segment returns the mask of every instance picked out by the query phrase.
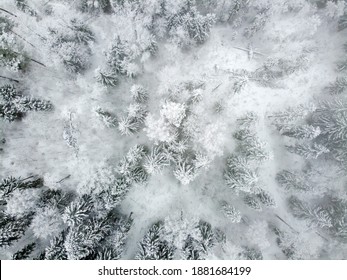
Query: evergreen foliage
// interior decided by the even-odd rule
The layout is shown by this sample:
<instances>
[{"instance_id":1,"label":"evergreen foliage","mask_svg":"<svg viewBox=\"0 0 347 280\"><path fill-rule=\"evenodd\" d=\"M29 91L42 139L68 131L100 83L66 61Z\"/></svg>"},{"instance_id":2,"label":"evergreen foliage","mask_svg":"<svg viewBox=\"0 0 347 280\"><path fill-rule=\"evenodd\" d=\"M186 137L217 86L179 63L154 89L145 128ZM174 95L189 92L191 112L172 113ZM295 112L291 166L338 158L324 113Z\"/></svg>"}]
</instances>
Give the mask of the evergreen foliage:
<instances>
[{"instance_id":1,"label":"evergreen foliage","mask_svg":"<svg viewBox=\"0 0 347 280\"><path fill-rule=\"evenodd\" d=\"M118 79L116 74L111 71L104 71L98 68L96 71L96 75L95 77L97 82L105 86L109 86L114 87L118 84Z\"/></svg>"},{"instance_id":2,"label":"evergreen foliage","mask_svg":"<svg viewBox=\"0 0 347 280\"><path fill-rule=\"evenodd\" d=\"M250 166L249 162L244 158L238 156L232 155L234 156L229 157L227 161L227 169L224 174L225 183L228 187L237 191L242 191L250 193L254 192L254 190L259 179L257 172L253 170Z\"/></svg>"},{"instance_id":3,"label":"evergreen foliage","mask_svg":"<svg viewBox=\"0 0 347 280\"><path fill-rule=\"evenodd\" d=\"M311 208L308 204L301 201L297 198L293 196L289 198L289 206L294 216L307 221L309 225L310 226L314 226L322 228L326 227L328 228L332 227L332 219L329 213L329 212L324 209L320 208L322 207Z\"/></svg>"},{"instance_id":4,"label":"evergreen foliage","mask_svg":"<svg viewBox=\"0 0 347 280\"><path fill-rule=\"evenodd\" d=\"M297 143L296 145L292 146L286 146L287 150L291 153L294 153L299 155L305 158L306 159L317 159L318 157L322 155L331 152L326 147L320 144L315 143L311 144L303 144Z\"/></svg>"},{"instance_id":5,"label":"evergreen foliage","mask_svg":"<svg viewBox=\"0 0 347 280\"><path fill-rule=\"evenodd\" d=\"M283 170L276 174L276 179L280 186L287 190L292 190L304 192L310 191L312 188L307 179L304 175L299 173L300 172L294 172L286 170Z\"/></svg>"},{"instance_id":6,"label":"evergreen foliage","mask_svg":"<svg viewBox=\"0 0 347 280\"><path fill-rule=\"evenodd\" d=\"M13 254L12 259L15 260L22 260L27 259L31 256L30 255L34 250L36 246L36 244L35 243L31 243L27 245Z\"/></svg>"},{"instance_id":7,"label":"evergreen foliage","mask_svg":"<svg viewBox=\"0 0 347 280\"><path fill-rule=\"evenodd\" d=\"M98 107L95 110L95 112L99 119L103 122L105 126L109 128L112 127L116 127L118 122L117 121L116 117L112 115L112 114L108 112L103 110L102 108Z\"/></svg>"},{"instance_id":8,"label":"evergreen foliage","mask_svg":"<svg viewBox=\"0 0 347 280\"><path fill-rule=\"evenodd\" d=\"M141 260L169 260L173 259L173 256L175 248L171 246L168 242L162 239L163 226L162 222L158 222L151 226L139 244L139 249L134 259Z\"/></svg>"}]
</instances>

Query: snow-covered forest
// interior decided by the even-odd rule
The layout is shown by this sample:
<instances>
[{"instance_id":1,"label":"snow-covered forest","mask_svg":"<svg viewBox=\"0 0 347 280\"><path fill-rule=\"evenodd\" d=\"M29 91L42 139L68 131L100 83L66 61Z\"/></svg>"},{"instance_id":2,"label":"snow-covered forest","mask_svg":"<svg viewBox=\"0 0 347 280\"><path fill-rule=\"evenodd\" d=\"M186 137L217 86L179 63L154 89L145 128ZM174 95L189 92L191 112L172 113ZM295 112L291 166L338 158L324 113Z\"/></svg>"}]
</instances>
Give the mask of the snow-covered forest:
<instances>
[{"instance_id":1,"label":"snow-covered forest","mask_svg":"<svg viewBox=\"0 0 347 280\"><path fill-rule=\"evenodd\" d=\"M140 260L191 259L347 259L347 0L11 0L0 0L0 259L136 259Z\"/></svg>"}]
</instances>

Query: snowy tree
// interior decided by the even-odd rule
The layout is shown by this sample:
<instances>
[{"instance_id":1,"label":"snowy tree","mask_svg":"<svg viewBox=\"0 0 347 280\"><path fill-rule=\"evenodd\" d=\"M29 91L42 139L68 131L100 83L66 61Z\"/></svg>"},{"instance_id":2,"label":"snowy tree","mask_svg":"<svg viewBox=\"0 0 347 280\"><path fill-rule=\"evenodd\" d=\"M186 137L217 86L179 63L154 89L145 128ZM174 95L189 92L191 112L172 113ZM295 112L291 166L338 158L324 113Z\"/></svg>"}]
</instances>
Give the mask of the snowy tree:
<instances>
[{"instance_id":1,"label":"snowy tree","mask_svg":"<svg viewBox=\"0 0 347 280\"><path fill-rule=\"evenodd\" d=\"M247 38L250 38L256 34L254 33L256 33L264 27L269 17L269 13L268 9L263 9L265 10L260 11L254 18L250 26L245 29L244 34Z\"/></svg>"},{"instance_id":2,"label":"snowy tree","mask_svg":"<svg viewBox=\"0 0 347 280\"><path fill-rule=\"evenodd\" d=\"M256 171L252 170L247 160L239 156L232 155L234 156L229 157L227 163L227 169L224 174L225 183L228 187L237 191L242 191L252 193L259 179Z\"/></svg>"},{"instance_id":3,"label":"snowy tree","mask_svg":"<svg viewBox=\"0 0 347 280\"><path fill-rule=\"evenodd\" d=\"M338 95L344 93L347 89L347 79L346 79L343 77L337 77L335 81L336 82L330 83L331 84L327 87L327 91L332 95Z\"/></svg>"},{"instance_id":4,"label":"snowy tree","mask_svg":"<svg viewBox=\"0 0 347 280\"><path fill-rule=\"evenodd\" d=\"M238 131L234 134L234 137L240 141L239 148L241 154L245 156L248 160L254 160L260 162L267 160L271 157L269 153L266 149L266 143L260 140L256 135L256 134L247 129L243 129Z\"/></svg>"},{"instance_id":5,"label":"snowy tree","mask_svg":"<svg viewBox=\"0 0 347 280\"><path fill-rule=\"evenodd\" d=\"M209 35L211 28L215 21L215 17L213 14L201 15L191 1L186 1L186 2L177 13L168 18L167 29L170 35L179 37L179 32L184 33L183 37L183 45L187 44L187 39L193 40L197 43L200 44L206 41Z\"/></svg>"},{"instance_id":6,"label":"snowy tree","mask_svg":"<svg viewBox=\"0 0 347 280\"><path fill-rule=\"evenodd\" d=\"M255 196L253 195L246 195L244 198L244 203L251 208L257 211L262 211L262 208L260 200Z\"/></svg>"},{"instance_id":7,"label":"snowy tree","mask_svg":"<svg viewBox=\"0 0 347 280\"><path fill-rule=\"evenodd\" d=\"M21 217L14 217L6 215L7 214L0 213L1 220L0 223L0 247L10 246L12 243L20 239L25 233L25 232L29 226L32 218L32 213L26 215Z\"/></svg>"},{"instance_id":8,"label":"snowy tree","mask_svg":"<svg viewBox=\"0 0 347 280\"><path fill-rule=\"evenodd\" d=\"M79 150L77 137L78 131L74 124L73 125L73 120L72 116L73 116L72 112L69 112L69 118L65 120L64 125L63 134L62 136L66 143L69 147L73 148L77 156Z\"/></svg>"},{"instance_id":9,"label":"snowy tree","mask_svg":"<svg viewBox=\"0 0 347 280\"><path fill-rule=\"evenodd\" d=\"M304 119L311 113L316 110L316 106L312 104L305 104L307 105L302 105L295 107L288 107L285 111L277 112L272 115L268 116L273 122L275 124L290 124L296 122L296 121Z\"/></svg>"},{"instance_id":10,"label":"snowy tree","mask_svg":"<svg viewBox=\"0 0 347 280\"><path fill-rule=\"evenodd\" d=\"M257 248L245 247L242 253L241 254L242 259L249 260L262 260L263 258L262 252L258 249Z\"/></svg>"},{"instance_id":11,"label":"snowy tree","mask_svg":"<svg viewBox=\"0 0 347 280\"><path fill-rule=\"evenodd\" d=\"M283 125L285 126L279 126L277 127L280 131L281 134L286 136L295 138L300 139L306 139L311 140L315 138L320 135L321 132L319 127L317 127L310 125L293 126L289 126Z\"/></svg>"},{"instance_id":12,"label":"snowy tree","mask_svg":"<svg viewBox=\"0 0 347 280\"><path fill-rule=\"evenodd\" d=\"M109 128L110 127L116 127L117 125L117 120L115 116L99 107L98 107L94 110L99 119L103 122L105 126Z\"/></svg>"},{"instance_id":13,"label":"snowy tree","mask_svg":"<svg viewBox=\"0 0 347 280\"><path fill-rule=\"evenodd\" d=\"M169 161L166 155L165 154L159 146L155 146L152 150L150 154L145 156L145 158L144 167L147 173L151 174L160 173L163 169L164 167L169 165Z\"/></svg>"},{"instance_id":14,"label":"snowy tree","mask_svg":"<svg viewBox=\"0 0 347 280\"><path fill-rule=\"evenodd\" d=\"M158 222L151 226L139 244L139 249L134 259L141 260L169 260L173 259L173 256L175 248L162 238L163 226L162 222Z\"/></svg>"},{"instance_id":15,"label":"snowy tree","mask_svg":"<svg viewBox=\"0 0 347 280\"><path fill-rule=\"evenodd\" d=\"M123 135L130 136L139 130L139 125L140 125L137 119L128 116L124 117L124 116L120 118L118 122L118 129L122 136Z\"/></svg>"},{"instance_id":16,"label":"snowy tree","mask_svg":"<svg viewBox=\"0 0 347 280\"><path fill-rule=\"evenodd\" d=\"M300 144L298 143L294 146L286 146L287 150L291 153L294 153L304 157L306 159L316 159L323 154L329 153L331 151L324 146L320 144L315 143L311 144Z\"/></svg>"},{"instance_id":17,"label":"snowy tree","mask_svg":"<svg viewBox=\"0 0 347 280\"><path fill-rule=\"evenodd\" d=\"M65 248L64 245L66 235L66 231L62 231L59 235L52 238L50 242L50 245L45 248L45 259L50 260L66 260L67 258L67 253Z\"/></svg>"},{"instance_id":18,"label":"snowy tree","mask_svg":"<svg viewBox=\"0 0 347 280\"><path fill-rule=\"evenodd\" d=\"M14 253L12 257L13 260L22 260L27 259L31 256L30 255L34 250L36 246L36 244L35 243L31 243L25 246L21 249Z\"/></svg>"},{"instance_id":19,"label":"snowy tree","mask_svg":"<svg viewBox=\"0 0 347 280\"><path fill-rule=\"evenodd\" d=\"M15 216L21 216L27 214L31 212L34 212L38 201L41 190L37 189L33 189L29 188L30 189L16 189L12 192L10 197L7 200L5 212L10 215Z\"/></svg>"},{"instance_id":20,"label":"snowy tree","mask_svg":"<svg viewBox=\"0 0 347 280\"><path fill-rule=\"evenodd\" d=\"M108 71L102 70L99 68L98 67L95 71L95 77L97 82L105 86L109 86L114 87L118 84L118 79L116 74L111 71Z\"/></svg>"},{"instance_id":21,"label":"snowy tree","mask_svg":"<svg viewBox=\"0 0 347 280\"><path fill-rule=\"evenodd\" d=\"M93 204L92 197L87 195L84 195L78 199L74 200L70 205L66 207L62 217L64 221L67 225L72 226L83 223L84 220L89 217L90 214L93 208Z\"/></svg>"},{"instance_id":22,"label":"snowy tree","mask_svg":"<svg viewBox=\"0 0 347 280\"><path fill-rule=\"evenodd\" d=\"M256 195L259 200L265 207L274 208L277 206L276 202L272 195L267 191L266 191L263 189L259 188Z\"/></svg>"},{"instance_id":23,"label":"snowy tree","mask_svg":"<svg viewBox=\"0 0 347 280\"><path fill-rule=\"evenodd\" d=\"M280 186L288 190L302 191L305 192L311 190L312 188L304 174L300 174L299 172L294 172L286 170L284 170L276 174L276 179Z\"/></svg>"},{"instance_id":24,"label":"snowy tree","mask_svg":"<svg viewBox=\"0 0 347 280\"><path fill-rule=\"evenodd\" d=\"M165 118L168 122L176 127L179 127L186 114L186 108L185 104L183 104L172 102L166 102L162 107L160 111L160 115Z\"/></svg>"},{"instance_id":25,"label":"snowy tree","mask_svg":"<svg viewBox=\"0 0 347 280\"><path fill-rule=\"evenodd\" d=\"M226 202L223 202L222 205L221 210L224 215L233 223L240 223L241 221L242 215L241 217L241 212L235 208L235 207L231 205Z\"/></svg>"},{"instance_id":26,"label":"snowy tree","mask_svg":"<svg viewBox=\"0 0 347 280\"><path fill-rule=\"evenodd\" d=\"M177 132L175 128L168 123L165 119L166 118L160 117L159 119L155 119L153 115L152 114L148 114L145 121L146 128L145 126L144 130L149 138L157 143L158 142L165 142L169 143L174 141L178 137Z\"/></svg>"},{"instance_id":27,"label":"snowy tree","mask_svg":"<svg viewBox=\"0 0 347 280\"><path fill-rule=\"evenodd\" d=\"M139 103L132 103L127 107L128 118L133 119L139 123L139 125L143 123L144 123L146 117L148 112L146 108L143 104Z\"/></svg>"},{"instance_id":28,"label":"snowy tree","mask_svg":"<svg viewBox=\"0 0 347 280\"><path fill-rule=\"evenodd\" d=\"M37 211L32 221L31 226L30 226L34 234L37 238L43 238L43 239L54 236L58 235L63 225L63 221L60 214L59 209L51 207L46 207Z\"/></svg>"},{"instance_id":29,"label":"snowy tree","mask_svg":"<svg viewBox=\"0 0 347 280\"><path fill-rule=\"evenodd\" d=\"M289 206L294 216L307 221L309 226L314 226L318 227L323 228L327 227L328 228L332 227L332 219L328 211L325 210L320 207L311 208L308 204L301 201L297 198L293 196L289 198Z\"/></svg>"},{"instance_id":30,"label":"snowy tree","mask_svg":"<svg viewBox=\"0 0 347 280\"><path fill-rule=\"evenodd\" d=\"M66 236L64 245L68 259L73 260L85 259L92 258L94 250L97 250L101 240L107 236L110 233L111 227L106 219L101 219L91 218L82 223L75 226L71 227Z\"/></svg>"},{"instance_id":31,"label":"snowy tree","mask_svg":"<svg viewBox=\"0 0 347 280\"><path fill-rule=\"evenodd\" d=\"M337 99L330 101L322 102L314 113L312 119L313 117L313 124L319 126L321 132L320 139L320 143L330 150L336 159L343 162L347 159L346 149L347 129L347 115L346 104L343 99Z\"/></svg>"},{"instance_id":32,"label":"snowy tree","mask_svg":"<svg viewBox=\"0 0 347 280\"><path fill-rule=\"evenodd\" d=\"M142 86L137 84L135 84L131 87L130 92L132 97L135 102L142 103L146 103L148 99L148 93L146 89Z\"/></svg>"},{"instance_id":33,"label":"snowy tree","mask_svg":"<svg viewBox=\"0 0 347 280\"><path fill-rule=\"evenodd\" d=\"M238 124L239 122L240 127L247 129L249 128L259 120L259 118L257 114L253 112L247 112L245 115L237 119Z\"/></svg>"},{"instance_id":34,"label":"snowy tree","mask_svg":"<svg viewBox=\"0 0 347 280\"><path fill-rule=\"evenodd\" d=\"M179 180L183 185L187 185L195 179L197 175L197 173L193 165L188 162L187 160L185 160L178 162L178 163L175 170L174 171L174 175L178 181Z\"/></svg>"},{"instance_id":35,"label":"snowy tree","mask_svg":"<svg viewBox=\"0 0 347 280\"><path fill-rule=\"evenodd\" d=\"M0 104L0 117L1 117L10 122L21 119L29 111L48 111L52 110L53 106L50 101L47 101L35 98L31 96L26 96L21 93L19 93L13 85L5 85L0 88L0 97L1 95ZM3 100L1 103L1 99Z\"/></svg>"}]
</instances>

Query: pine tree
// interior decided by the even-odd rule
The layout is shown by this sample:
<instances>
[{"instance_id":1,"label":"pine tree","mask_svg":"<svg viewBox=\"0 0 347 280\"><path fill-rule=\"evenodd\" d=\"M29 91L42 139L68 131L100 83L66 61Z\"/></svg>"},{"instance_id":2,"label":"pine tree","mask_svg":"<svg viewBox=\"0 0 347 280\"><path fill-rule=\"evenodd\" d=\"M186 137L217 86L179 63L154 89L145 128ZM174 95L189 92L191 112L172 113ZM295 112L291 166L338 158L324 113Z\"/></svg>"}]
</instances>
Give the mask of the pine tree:
<instances>
[{"instance_id":1,"label":"pine tree","mask_svg":"<svg viewBox=\"0 0 347 280\"><path fill-rule=\"evenodd\" d=\"M259 118L257 114L253 112L247 112L244 116L237 119L238 124L243 128L248 129L259 120Z\"/></svg>"},{"instance_id":2,"label":"pine tree","mask_svg":"<svg viewBox=\"0 0 347 280\"><path fill-rule=\"evenodd\" d=\"M99 119L103 122L105 126L109 128L112 127L116 127L117 125L117 118L110 113L106 111L105 111L99 107L98 106L95 110L95 112Z\"/></svg>"},{"instance_id":3,"label":"pine tree","mask_svg":"<svg viewBox=\"0 0 347 280\"><path fill-rule=\"evenodd\" d=\"M256 185L259 179L256 171L252 170L247 160L239 156L232 155L234 156L229 157L227 163L227 169L224 174L224 178L227 186L232 189L239 191L249 192L253 192Z\"/></svg>"},{"instance_id":4,"label":"pine tree","mask_svg":"<svg viewBox=\"0 0 347 280\"><path fill-rule=\"evenodd\" d=\"M139 250L136 255L134 259L141 260L169 260L173 259L173 256L175 248L166 241L162 239L161 234L162 236L163 227L162 222L158 222L152 226L147 232L139 244Z\"/></svg>"},{"instance_id":5,"label":"pine tree","mask_svg":"<svg viewBox=\"0 0 347 280\"><path fill-rule=\"evenodd\" d=\"M10 246L12 243L20 239L24 234L26 230L30 224L32 217L32 213L26 215L18 218L5 215L1 213L0 228L0 247Z\"/></svg>"},{"instance_id":6,"label":"pine tree","mask_svg":"<svg viewBox=\"0 0 347 280\"><path fill-rule=\"evenodd\" d=\"M301 174L298 172L294 172L286 170L284 170L276 174L276 179L280 186L287 190L304 191L302 192L310 191L312 188L308 181L303 174Z\"/></svg>"},{"instance_id":7,"label":"pine tree","mask_svg":"<svg viewBox=\"0 0 347 280\"><path fill-rule=\"evenodd\" d=\"M134 101L140 103L146 103L148 99L148 93L146 89L143 86L135 84L135 85L132 86L130 90L131 95Z\"/></svg>"},{"instance_id":8,"label":"pine tree","mask_svg":"<svg viewBox=\"0 0 347 280\"><path fill-rule=\"evenodd\" d=\"M257 137L255 133L253 133L248 129L242 129L237 132L234 135L235 138L240 141L239 148L241 154L245 156L248 160L255 160L259 162L265 161L266 160L270 158L270 154L266 151L266 143L262 141Z\"/></svg>"},{"instance_id":9,"label":"pine tree","mask_svg":"<svg viewBox=\"0 0 347 280\"><path fill-rule=\"evenodd\" d=\"M299 139L306 139L311 140L315 138L320 135L321 132L319 127L317 127L310 125L303 125L299 126L287 126L277 127L279 128L282 135Z\"/></svg>"},{"instance_id":10,"label":"pine tree","mask_svg":"<svg viewBox=\"0 0 347 280\"><path fill-rule=\"evenodd\" d=\"M66 206L63 216L64 222L71 226L77 225L83 223L84 220L89 217L90 214L93 208L93 202L92 197L87 195L83 195L83 196L76 200L72 202L71 203L67 208Z\"/></svg>"},{"instance_id":11,"label":"pine tree","mask_svg":"<svg viewBox=\"0 0 347 280\"><path fill-rule=\"evenodd\" d=\"M261 211L262 209L260 200L255 196L253 195L246 195L244 198L244 203L251 208L257 211Z\"/></svg>"},{"instance_id":12,"label":"pine tree","mask_svg":"<svg viewBox=\"0 0 347 280\"><path fill-rule=\"evenodd\" d=\"M126 74L126 71L125 64L128 63L129 55L126 50L127 46L121 40L119 36L118 36L116 40L115 39L113 43L109 50L106 54L107 62L108 66L117 74Z\"/></svg>"},{"instance_id":13,"label":"pine tree","mask_svg":"<svg viewBox=\"0 0 347 280\"><path fill-rule=\"evenodd\" d=\"M189 235L185 241L184 245L182 249L183 253L183 258L187 260L202 260L204 259L201 253L201 250L199 242L191 236Z\"/></svg>"},{"instance_id":14,"label":"pine tree","mask_svg":"<svg viewBox=\"0 0 347 280\"><path fill-rule=\"evenodd\" d=\"M298 143L294 146L286 146L287 150L291 153L294 153L299 155L305 158L306 159L316 159L323 154L331 152L326 147L320 144L318 144L314 142L313 144L300 144Z\"/></svg>"},{"instance_id":15,"label":"pine tree","mask_svg":"<svg viewBox=\"0 0 347 280\"><path fill-rule=\"evenodd\" d=\"M183 160L178 162L174 171L174 175L178 181L179 180L183 185L187 185L195 179L197 175L196 171L193 165L188 162L187 160Z\"/></svg>"},{"instance_id":16,"label":"pine tree","mask_svg":"<svg viewBox=\"0 0 347 280\"><path fill-rule=\"evenodd\" d=\"M309 226L314 226L318 227L323 228L327 227L328 228L332 227L332 218L329 213L329 212L324 209L320 207L311 208L308 204L301 201L297 198L293 196L288 199L289 206L294 216L298 218L306 220L308 222Z\"/></svg>"},{"instance_id":17,"label":"pine tree","mask_svg":"<svg viewBox=\"0 0 347 280\"><path fill-rule=\"evenodd\" d=\"M235 207L231 205L226 202L223 202L222 205L221 209L223 214L233 223L240 223L241 221L242 215L241 217L241 212L235 208Z\"/></svg>"},{"instance_id":18,"label":"pine tree","mask_svg":"<svg viewBox=\"0 0 347 280\"><path fill-rule=\"evenodd\" d=\"M27 259L31 256L30 255L34 250L36 246L36 243L31 243L27 245L20 250L14 253L12 257L13 260L22 260Z\"/></svg>"},{"instance_id":19,"label":"pine tree","mask_svg":"<svg viewBox=\"0 0 347 280\"><path fill-rule=\"evenodd\" d=\"M0 95L2 99L6 102L11 102L15 99L16 99L22 95L18 93L14 85L8 84L7 85L1 86L0 89Z\"/></svg>"},{"instance_id":20,"label":"pine tree","mask_svg":"<svg viewBox=\"0 0 347 280\"><path fill-rule=\"evenodd\" d=\"M90 218L84 222L75 226L71 227L66 236L66 239L64 244L68 259L72 260L89 259L97 251L101 241L104 238L110 233L111 227L106 219Z\"/></svg>"},{"instance_id":21,"label":"pine tree","mask_svg":"<svg viewBox=\"0 0 347 280\"><path fill-rule=\"evenodd\" d=\"M264 10L259 12L254 18L250 26L245 29L244 34L247 38L250 38L256 34L254 33L256 33L264 27L269 17L269 13L268 9L264 9Z\"/></svg>"},{"instance_id":22,"label":"pine tree","mask_svg":"<svg viewBox=\"0 0 347 280\"><path fill-rule=\"evenodd\" d=\"M140 124L144 123L146 117L148 112L147 111L146 107L142 104L138 103L133 103L129 105L127 109L128 117L129 119L133 119Z\"/></svg>"},{"instance_id":23,"label":"pine tree","mask_svg":"<svg viewBox=\"0 0 347 280\"><path fill-rule=\"evenodd\" d=\"M201 237L200 244L203 254L207 255L209 252L216 244L215 236L210 223L200 220L199 225L199 229L201 233Z\"/></svg>"},{"instance_id":24,"label":"pine tree","mask_svg":"<svg viewBox=\"0 0 347 280\"><path fill-rule=\"evenodd\" d=\"M312 104L304 104L306 105L301 105L294 107L289 107L284 111L277 112L269 116L268 117L272 120L274 124L282 125L286 125L294 123L299 120L301 120L305 119L308 115L316 110L316 107Z\"/></svg>"},{"instance_id":25,"label":"pine tree","mask_svg":"<svg viewBox=\"0 0 347 280\"><path fill-rule=\"evenodd\" d=\"M152 174L160 173L163 169L164 167L169 165L169 161L167 157L160 147L159 146L155 146L152 150L150 154L145 156L145 158L144 167L147 173Z\"/></svg>"},{"instance_id":26,"label":"pine tree","mask_svg":"<svg viewBox=\"0 0 347 280\"><path fill-rule=\"evenodd\" d=\"M66 235L66 231L62 231L59 236L53 237L54 238L50 241L50 245L45 249L45 259L48 260L67 260L67 253L65 248L64 245Z\"/></svg>"},{"instance_id":27,"label":"pine tree","mask_svg":"<svg viewBox=\"0 0 347 280\"><path fill-rule=\"evenodd\" d=\"M268 192L262 189L259 189L256 195L256 196L259 200L265 207L269 207L272 208L277 206L276 203L276 202L272 195Z\"/></svg>"},{"instance_id":28,"label":"pine tree","mask_svg":"<svg viewBox=\"0 0 347 280\"><path fill-rule=\"evenodd\" d=\"M139 122L135 119L127 116L125 117L121 117L118 123L118 129L122 136L123 135L130 136L137 132L139 130L140 126Z\"/></svg>"},{"instance_id":29,"label":"pine tree","mask_svg":"<svg viewBox=\"0 0 347 280\"><path fill-rule=\"evenodd\" d=\"M262 260L263 258L262 252L258 249L254 248L245 247L244 252L243 250L242 255L243 259L248 260Z\"/></svg>"},{"instance_id":30,"label":"pine tree","mask_svg":"<svg viewBox=\"0 0 347 280\"><path fill-rule=\"evenodd\" d=\"M105 86L109 86L114 87L118 84L118 79L116 74L111 71L104 71L99 68L95 70L96 74L95 77L97 82Z\"/></svg>"},{"instance_id":31,"label":"pine tree","mask_svg":"<svg viewBox=\"0 0 347 280\"><path fill-rule=\"evenodd\" d=\"M336 95L341 94L345 92L347 88L347 79L343 77L337 77L335 81L336 82L331 83L327 88L327 91L332 95Z\"/></svg>"},{"instance_id":32,"label":"pine tree","mask_svg":"<svg viewBox=\"0 0 347 280\"><path fill-rule=\"evenodd\" d=\"M70 40L72 40L81 44L87 44L91 42L95 41L95 36L90 28L82 21L80 21L76 19L72 19L70 22L69 29L72 30L73 34L73 38Z\"/></svg>"},{"instance_id":33,"label":"pine tree","mask_svg":"<svg viewBox=\"0 0 347 280\"><path fill-rule=\"evenodd\" d=\"M29 14L29 15L34 17L38 17L38 15L36 11L29 6L26 0L15 0L15 1L17 8L25 13Z\"/></svg>"}]
</instances>

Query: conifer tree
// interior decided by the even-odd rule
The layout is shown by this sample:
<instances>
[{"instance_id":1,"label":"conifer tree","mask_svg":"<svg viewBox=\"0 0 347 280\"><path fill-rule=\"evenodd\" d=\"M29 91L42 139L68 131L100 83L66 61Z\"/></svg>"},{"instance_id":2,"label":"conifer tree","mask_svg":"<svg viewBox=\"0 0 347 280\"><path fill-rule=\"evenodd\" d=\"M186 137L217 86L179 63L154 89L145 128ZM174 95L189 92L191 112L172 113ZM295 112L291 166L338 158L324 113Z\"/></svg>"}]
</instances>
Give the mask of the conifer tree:
<instances>
[{"instance_id":1,"label":"conifer tree","mask_svg":"<svg viewBox=\"0 0 347 280\"><path fill-rule=\"evenodd\" d=\"M36 244L35 243L31 243L27 245L13 254L12 259L15 260L22 260L27 259L31 256L30 255L34 250L36 246Z\"/></svg>"},{"instance_id":2,"label":"conifer tree","mask_svg":"<svg viewBox=\"0 0 347 280\"><path fill-rule=\"evenodd\" d=\"M118 79L116 74L111 71L104 71L99 68L95 70L96 74L95 77L97 82L105 86L109 86L114 87L118 84Z\"/></svg>"},{"instance_id":3,"label":"conifer tree","mask_svg":"<svg viewBox=\"0 0 347 280\"><path fill-rule=\"evenodd\" d=\"M117 120L115 116L99 107L98 106L95 110L95 112L99 119L103 122L105 126L109 128L112 127L116 127L117 125Z\"/></svg>"},{"instance_id":4,"label":"conifer tree","mask_svg":"<svg viewBox=\"0 0 347 280\"><path fill-rule=\"evenodd\" d=\"M45 252L45 257L43 257L47 260L67 260L67 253L65 248L64 245L66 235L66 231L62 231L58 236L52 237L54 238L50 241L50 245L46 247Z\"/></svg>"},{"instance_id":5,"label":"conifer tree","mask_svg":"<svg viewBox=\"0 0 347 280\"><path fill-rule=\"evenodd\" d=\"M239 156L232 155L234 156L229 157L227 163L227 169L224 174L224 178L227 186L232 189L239 191L249 192L253 192L256 185L258 181L258 175L256 171L252 170L247 160Z\"/></svg>"},{"instance_id":6,"label":"conifer tree","mask_svg":"<svg viewBox=\"0 0 347 280\"><path fill-rule=\"evenodd\" d=\"M319 127L317 127L310 125L302 125L298 126L284 126L278 127L282 135L299 139L306 139L311 140L317 137L321 132Z\"/></svg>"},{"instance_id":7,"label":"conifer tree","mask_svg":"<svg viewBox=\"0 0 347 280\"><path fill-rule=\"evenodd\" d=\"M320 144L318 144L314 142L313 144L301 144L297 143L296 145L292 146L286 146L287 150L291 153L294 153L299 155L305 158L306 159L316 159L323 154L329 153L331 151L324 146Z\"/></svg>"},{"instance_id":8,"label":"conifer tree","mask_svg":"<svg viewBox=\"0 0 347 280\"><path fill-rule=\"evenodd\" d=\"M136 255L134 259L141 260L169 260L173 259L173 256L175 248L169 244L161 237L163 229L162 222L157 222L149 229L139 244L139 250Z\"/></svg>"},{"instance_id":9,"label":"conifer tree","mask_svg":"<svg viewBox=\"0 0 347 280\"><path fill-rule=\"evenodd\" d=\"M282 170L281 172L277 173L276 178L277 182L279 183L281 187L285 188L287 190L304 191L302 192L310 191L312 188L308 181L305 177L304 174L300 174L299 172L294 172L286 170Z\"/></svg>"},{"instance_id":10,"label":"conifer tree","mask_svg":"<svg viewBox=\"0 0 347 280\"><path fill-rule=\"evenodd\" d=\"M174 175L183 185L187 185L196 178L197 174L195 169L193 165L188 162L187 160L182 160L184 161L179 161L174 171Z\"/></svg>"},{"instance_id":11,"label":"conifer tree","mask_svg":"<svg viewBox=\"0 0 347 280\"><path fill-rule=\"evenodd\" d=\"M252 195L246 195L244 198L244 203L251 208L257 211L261 211L262 209L261 203L259 199L256 196Z\"/></svg>"},{"instance_id":12,"label":"conifer tree","mask_svg":"<svg viewBox=\"0 0 347 280\"><path fill-rule=\"evenodd\" d=\"M131 95L134 101L140 103L146 103L148 99L148 93L146 89L143 86L136 84L132 86L130 90Z\"/></svg>"},{"instance_id":13,"label":"conifer tree","mask_svg":"<svg viewBox=\"0 0 347 280\"><path fill-rule=\"evenodd\" d=\"M242 255L243 259L248 260L262 260L263 258L262 252L259 249L255 248L245 247L244 250L241 255Z\"/></svg>"},{"instance_id":14,"label":"conifer tree","mask_svg":"<svg viewBox=\"0 0 347 280\"><path fill-rule=\"evenodd\" d=\"M347 79L343 77L337 77L335 81L336 82L331 83L327 88L327 91L332 95L337 95L341 94L345 92L347 88Z\"/></svg>"},{"instance_id":15,"label":"conifer tree","mask_svg":"<svg viewBox=\"0 0 347 280\"><path fill-rule=\"evenodd\" d=\"M163 169L164 167L169 165L169 161L167 157L160 147L159 146L155 146L152 150L150 154L145 156L145 158L144 167L147 173L151 174L160 173Z\"/></svg>"},{"instance_id":16,"label":"conifer tree","mask_svg":"<svg viewBox=\"0 0 347 280\"><path fill-rule=\"evenodd\" d=\"M241 217L241 212L235 208L235 207L231 205L226 202L223 202L222 205L221 209L223 214L233 223L240 223L241 221L242 215Z\"/></svg>"},{"instance_id":17,"label":"conifer tree","mask_svg":"<svg viewBox=\"0 0 347 280\"><path fill-rule=\"evenodd\" d=\"M332 227L332 219L328 211L318 206L318 207L313 208L308 205L308 204L301 201L297 198L293 196L288 199L289 206L292 211L293 215L298 218L303 219L307 221L309 226L316 226L322 228L328 228Z\"/></svg>"},{"instance_id":18,"label":"conifer tree","mask_svg":"<svg viewBox=\"0 0 347 280\"><path fill-rule=\"evenodd\" d=\"M277 206L276 203L276 202L272 195L268 192L260 188L257 192L256 196L259 200L265 207L269 207L272 208Z\"/></svg>"},{"instance_id":19,"label":"conifer tree","mask_svg":"<svg viewBox=\"0 0 347 280\"><path fill-rule=\"evenodd\" d=\"M0 247L3 247L11 245L14 242L18 240L24 235L26 230L29 226L32 218L32 213L30 213L21 217L12 217L2 213L0 213L1 220L0 223Z\"/></svg>"}]
</instances>

